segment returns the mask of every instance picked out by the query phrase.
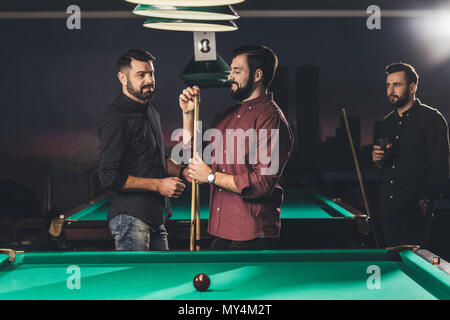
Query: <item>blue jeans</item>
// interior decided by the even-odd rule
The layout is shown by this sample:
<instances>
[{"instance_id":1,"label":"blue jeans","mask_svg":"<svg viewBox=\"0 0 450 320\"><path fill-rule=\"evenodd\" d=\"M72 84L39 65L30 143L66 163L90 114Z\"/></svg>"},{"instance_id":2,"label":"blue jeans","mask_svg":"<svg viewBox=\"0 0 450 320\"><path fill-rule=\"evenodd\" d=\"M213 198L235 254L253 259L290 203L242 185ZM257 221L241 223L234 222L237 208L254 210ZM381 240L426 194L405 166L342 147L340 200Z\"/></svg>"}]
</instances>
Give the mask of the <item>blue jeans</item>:
<instances>
[{"instance_id":1,"label":"blue jeans","mask_svg":"<svg viewBox=\"0 0 450 320\"><path fill-rule=\"evenodd\" d=\"M115 243L115 250L134 251L146 251L150 250L163 251L169 250L167 236L167 232L164 225L155 226L151 226L132 216L125 214L120 214L109 221L109 228Z\"/></svg>"}]
</instances>

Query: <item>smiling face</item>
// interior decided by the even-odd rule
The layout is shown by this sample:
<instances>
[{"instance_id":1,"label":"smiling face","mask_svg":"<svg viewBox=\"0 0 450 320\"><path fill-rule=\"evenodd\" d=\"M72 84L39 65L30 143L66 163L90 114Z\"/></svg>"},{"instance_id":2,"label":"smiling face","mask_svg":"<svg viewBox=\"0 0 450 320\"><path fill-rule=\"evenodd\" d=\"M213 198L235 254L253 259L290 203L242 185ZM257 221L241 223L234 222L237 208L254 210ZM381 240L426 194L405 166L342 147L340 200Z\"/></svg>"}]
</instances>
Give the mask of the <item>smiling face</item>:
<instances>
[{"instance_id":1,"label":"smiling face","mask_svg":"<svg viewBox=\"0 0 450 320\"><path fill-rule=\"evenodd\" d=\"M386 86L388 101L391 106L395 108L401 108L405 106L409 102L410 102L415 93L416 87L415 83L408 84L405 73L404 71L399 71L387 75Z\"/></svg>"},{"instance_id":2,"label":"smiling face","mask_svg":"<svg viewBox=\"0 0 450 320\"><path fill-rule=\"evenodd\" d=\"M231 72L228 78L230 82L231 86L231 97L240 101L242 101L249 97L252 93L254 88L255 82L251 73L247 62L247 58L246 54L242 54L233 58L231 65Z\"/></svg>"},{"instance_id":3,"label":"smiling face","mask_svg":"<svg viewBox=\"0 0 450 320\"><path fill-rule=\"evenodd\" d=\"M138 101L143 102L152 97L155 91L155 84L154 67L152 61L140 61L132 59L129 67L122 71L124 72L119 72L119 79L121 82L125 93L128 92L128 94L137 99Z\"/></svg>"}]
</instances>

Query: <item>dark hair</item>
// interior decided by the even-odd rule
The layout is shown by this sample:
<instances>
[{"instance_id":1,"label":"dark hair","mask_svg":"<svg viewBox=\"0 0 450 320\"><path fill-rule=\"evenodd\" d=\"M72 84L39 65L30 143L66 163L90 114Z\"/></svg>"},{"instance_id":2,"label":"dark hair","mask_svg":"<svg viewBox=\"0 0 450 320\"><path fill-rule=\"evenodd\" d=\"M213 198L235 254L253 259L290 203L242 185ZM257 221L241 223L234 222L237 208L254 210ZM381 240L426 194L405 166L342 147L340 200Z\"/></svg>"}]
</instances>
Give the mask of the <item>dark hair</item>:
<instances>
[{"instance_id":1,"label":"dark hair","mask_svg":"<svg viewBox=\"0 0 450 320\"><path fill-rule=\"evenodd\" d=\"M144 62L151 61L155 61L155 57L150 53L144 50L138 49L129 49L119 57L117 63L118 71L122 71L125 68L129 68L131 63L131 59L133 59Z\"/></svg>"},{"instance_id":2,"label":"dark hair","mask_svg":"<svg viewBox=\"0 0 450 320\"><path fill-rule=\"evenodd\" d=\"M412 83L418 84L419 76L413 66L410 66L412 65L401 62L398 62L390 64L386 67L386 74L389 74L397 72L404 71L408 85Z\"/></svg>"},{"instance_id":3,"label":"dark hair","mask_svg":"<svg viewBox=\"0 0 450 320\"><path fill-rule=\"evenodd\" d=\"M233 58L239 55L243 54L247 54L247 62L250 70L250 74L253 75L257 69L261 69L263 73L263 85L267 88L269 87L274 77L278 64L278 59L276 55L273 50L265 46L255 45L246 45L236 48L233 52Z\"/></svg>"}]
</instances>

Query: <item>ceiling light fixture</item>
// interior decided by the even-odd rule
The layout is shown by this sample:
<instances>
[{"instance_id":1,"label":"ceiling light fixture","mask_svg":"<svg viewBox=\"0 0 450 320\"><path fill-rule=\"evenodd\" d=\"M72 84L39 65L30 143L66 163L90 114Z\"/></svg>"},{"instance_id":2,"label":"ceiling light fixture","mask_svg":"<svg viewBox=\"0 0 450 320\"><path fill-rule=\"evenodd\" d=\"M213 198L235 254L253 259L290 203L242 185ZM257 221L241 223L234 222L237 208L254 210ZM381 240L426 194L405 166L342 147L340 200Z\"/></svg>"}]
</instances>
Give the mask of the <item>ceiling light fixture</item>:
<instances>
[{"instance_id":1,"label":"ceiling light fixture","mask_svg":"<svg viewBox=\"0 0 450 320\"><path fill-rule=\"evenodd\" d=\"M186 7L164 6L142 5L142 4L137 6L133 11L134 14L144 16L151 17L175 19L202 20L234 20L239 18L238 14L235 12L231 6L197 7Z\"/></svg>"}]
</instances>

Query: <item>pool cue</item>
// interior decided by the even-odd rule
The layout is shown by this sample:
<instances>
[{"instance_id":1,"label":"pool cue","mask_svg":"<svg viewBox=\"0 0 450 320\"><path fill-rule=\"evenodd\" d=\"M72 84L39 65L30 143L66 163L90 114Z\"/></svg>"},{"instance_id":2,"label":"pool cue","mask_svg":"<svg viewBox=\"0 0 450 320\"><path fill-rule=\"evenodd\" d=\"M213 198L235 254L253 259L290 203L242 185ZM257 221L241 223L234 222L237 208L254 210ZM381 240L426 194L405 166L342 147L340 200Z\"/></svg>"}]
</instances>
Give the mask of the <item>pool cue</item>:
<instances>
[{"instance_id":1,"label":"pool cue","mask_svg":"<svg viewBox=\"0 0 450 320\"><path fill-rule=\"evenodd\" d=\"M191 206L191 212L190 231L190 251L193 251L194 249L194 242L195 222L195 213L196 207L195 209L196 201L196 184L193 179L192 183L192 187Z\"/></svg>"},{"instance_id":2,"label":"pool cue","mask_svg":"<svg viewBox=\"0 0 450 320\"><path fill-rule=\"evenodd\" d=\"M196 181L193 178L192 183L191 206L191 211L190 234L190 251L194 251L195 241L195 237L194 239L195 234L197 207L197 200L198 196L197 192L198 190ZM194 133L193 140L193 149L192 158L194 159L197 152L197 137L198 125L199 113L198 98L197 94L194 98L194 126L193 135Z\"/></svg>"},{"instance_id":3,"label":"pool cue","mask_svg":"<svg viewBox=\"0 0 450 320\"><path fill-rule=\"evenodd\" d=\"M196 251L200 251L200 185L196 183L196 228L195 226L196 232ZM198 95L194 96L194 103L197 107L197 111L196 116L194 112L194 118L197 123L197 126L194 126L197 138L197 142L198 140L199 129L198 127L199 115L200 109L199 111ZM201 150L197 150L196 151L196 152L200 151L201 154Z\"/></svg>"},{"instance_id":4,"label":"pool cue","mask_svg":"<svg viewBox=\"0 0 450 320\"><path fill-rule=\"evenodd\" d=\"M200 228L200 186L201 185L197 184L196 197L196 251L200 251L200 236L201 238L200 231L201 231Z\"/></svg>"},{"instance_id":5,"label":"pool cue","mask_svg":"<svg viewBox=\"0 0 450 320\"><path fill-rule=\"evenodd\" d=\"M345 108L343 108L342 111L345 124L348 137L351 148L353 158L357 173L358 179L360 186L366 211L369 222L371 226L377 249L378 248L380 248L379 242L374 227L372 220L371 214L369 208L365 190L359 165L354 146L350 130L346 113Z\"/></svg>"}]
</instances>

